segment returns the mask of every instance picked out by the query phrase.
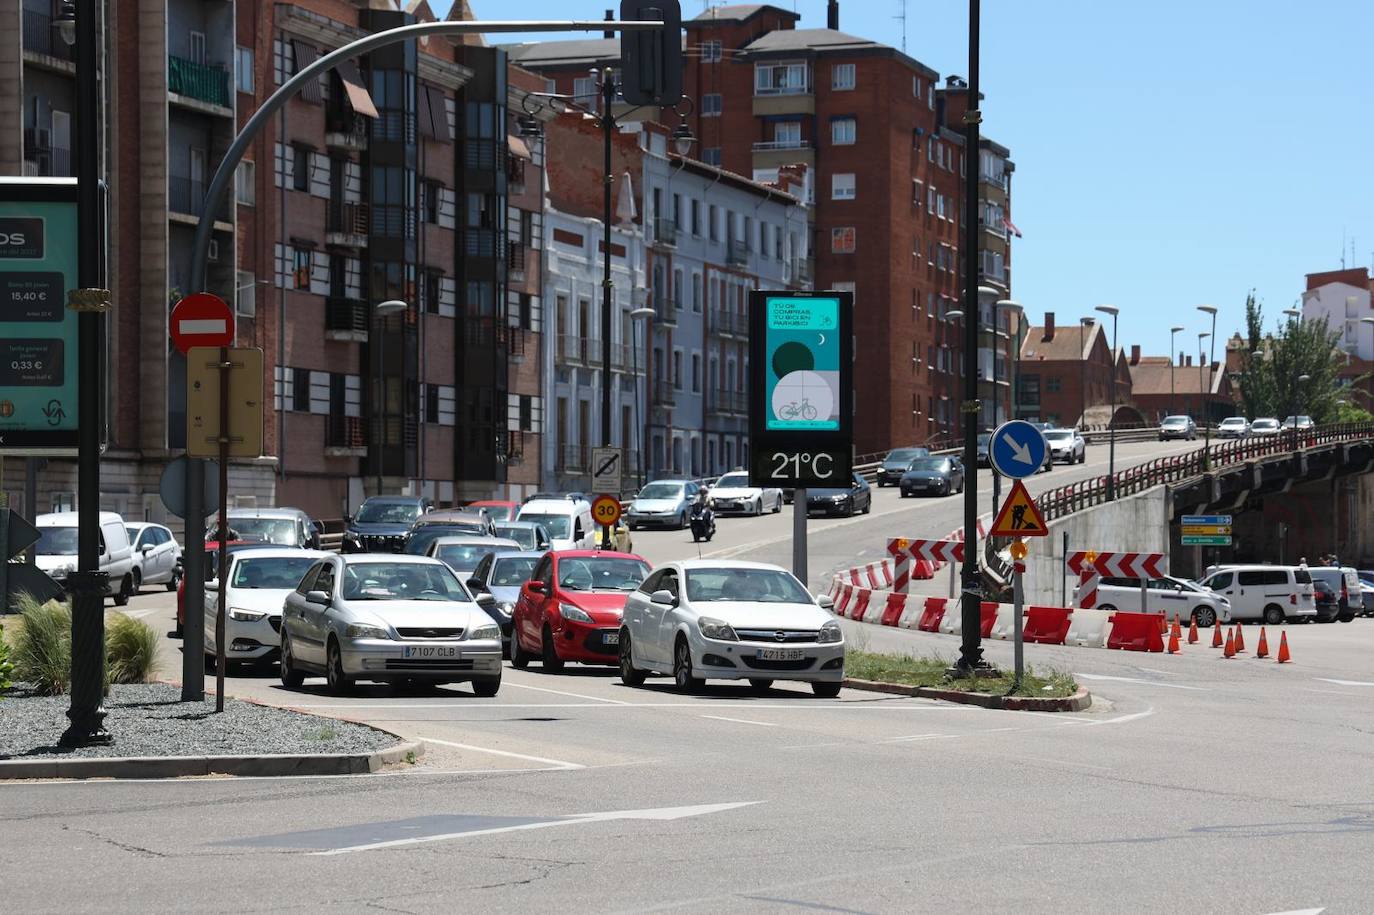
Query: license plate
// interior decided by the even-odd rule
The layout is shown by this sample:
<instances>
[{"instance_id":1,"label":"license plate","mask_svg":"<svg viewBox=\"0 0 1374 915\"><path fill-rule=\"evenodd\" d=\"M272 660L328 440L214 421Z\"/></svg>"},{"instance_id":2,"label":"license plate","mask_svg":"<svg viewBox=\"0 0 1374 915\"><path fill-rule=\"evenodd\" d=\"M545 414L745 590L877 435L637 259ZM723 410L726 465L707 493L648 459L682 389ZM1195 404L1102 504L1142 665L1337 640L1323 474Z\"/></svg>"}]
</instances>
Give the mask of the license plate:
<instances>
[{"instance_id":1,"label":"license plate","mask_svg":"<svg viewBox=\"0 0 1374 915\"><path fill-rule=\"evenodd\" d=\"M403 658L454 658L459 657L459 649L455 646L405 646L403 650Z\"/></svg>"},{"instance_id":2,"label":"license plate","mask_svg":"<svg viewBox=\"0 0 1374 915\"><path fill-rule=\"evenodd\" d=\"M619 645L619 633L617 631L603 633L603 642L607 645Z\"/></svg>"},{"instance_id":3,"label":"license plate","mask_svg":"<svg viewBox=\"0 0 1374 915\"><path fill-rule=\"evenodd\" d=\"M757 654L758 659L762 660L777 661L795 661L804 659L804 651L801 649L791 649L769 648L767 649L758 649Z\"/></svg>"}]
</instances>

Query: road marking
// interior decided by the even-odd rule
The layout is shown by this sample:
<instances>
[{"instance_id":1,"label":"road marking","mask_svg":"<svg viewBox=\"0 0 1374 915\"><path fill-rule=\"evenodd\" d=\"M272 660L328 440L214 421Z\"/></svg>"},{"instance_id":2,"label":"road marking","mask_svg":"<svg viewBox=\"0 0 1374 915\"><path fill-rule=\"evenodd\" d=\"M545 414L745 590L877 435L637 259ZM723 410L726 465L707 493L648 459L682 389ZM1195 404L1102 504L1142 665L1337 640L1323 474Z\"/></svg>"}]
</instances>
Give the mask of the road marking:
<instances>
[{"instance_id":1,"label":"road marking","mask_svg":"<svg viewBox=\"0 0 1374 915\"><path fill-rule=\"evenodd\" d=\"M489 748L420 736L419 740L448 747L457 748L545 764L564 770L586 768L583 764Z\"/></svg>"},{"instance_id":2,"label":"road marking","mask_svg":"<svg viewBox=\"0 0 1374 915\"><path fill-rule=\"evenodd\" d=\"M813 711L906 711L929 712L982 712L974 706L948 706L932 704L875 704L867 700L842 700L834 702L818 702L800 695L797 701L785 704L766 704L741 701L634 703L623 702L612 706L601 702L573 703L504 703L492 705L483 705L437 701L425 704L333 703L293 703L286 707L299 709L368 710L380 711L434 709L440 710L496 712L515 709L671 709L676 708L696 710L707 709L739 709ZM465 720L486 721L491 718L479 717Z\"/></svg>"},{"instance_id":3,"label":"road marking","mask_svg":"<svg viewBox=\"0 0 1374 915\"><path fill-rule=\"evenodd\" d=\"M964 736L962 735L952 735L937 733L921 734L890 738L885 739L883 742L901 742L940 738L956 736Z\"/></svg>"},{"instance_id":4,"label":"road marking","mask_svg":"<svg viewBox=\"0 0 1374 915\"><path fill-rule=\"evenodd\" d=\"M507 680L503 685L510 687L525 689L559 695L616 705L630 705L634 703L614 699L610 699L548 688L535 686L514 682Z\"/></svg>"},{"instance_id":5,"label":"road marking","mask_svg":"<svg viewBox=\"0 0 1374 915\"><path fill-rule=\"evenodd\" d=\"M1374 682L1355 681L1339 679L1323 678L1314 678L1315 680L1345 686L1374 687Z\"/></svg>"},{"instance_id":6,"label":"road marking","mask_svg":"<svg viewBox=\"0 0 1374 915\"><path fill-rule=\"evenodd\" d=\"M333 856L358 852L400 847L472 837L580 824L621 820L667 821L727 811L756 804L761 802L735 802L729 803L619 811L576 815L552 820L509 826L416 837L310 852L311 856Z\"/></svg>"},{"instance_id":7,"label":"road marking","mask_svg":"<svg viewBox=\"0 0 1374 915\"><path fill-rule=\"evenodd\" d=\"M1144 711L1127 715L1116 718L1097 721L1090 721L1084 722L1085 726L1097 726L1124 723L1145 718L1155 714L1155 710L1152 707Z\"/></svg>"},{"instance_id":8,"label":"road marking","mask_svg":"<svg viewBox=\"0 0 1374 915\"><path fill-rule=\"evenodd\" d=\"M1195 691L1209 691L1205 688L1167 683L1147 679L1117 676L1088 674L1075 672L1074 676L1083 679L1143 684L1168 688Z\"/></svg>"},{"instance_id":9,"label":"road marking","mask_svg":"<svg viewBox=\"0 0 1374 915\"><path fill-rule=\"evenodd\" d=\"M1323 908L1317 908L1298 910L1292 910L1284 912L1274 913L1270 915L1319 915L1327 909Z\"/></svg>"},{"instance_id":10,"label":"road marking","mask_svg":"<svg viewBox=\"0 0 1374 915\"><path fill-rule=\"evenodd\" d=\"M708 715L700 715L701 718L754 725L769 727L777 727L777 723L772 723L720 716Z\"/></svg>"}]
</instances>

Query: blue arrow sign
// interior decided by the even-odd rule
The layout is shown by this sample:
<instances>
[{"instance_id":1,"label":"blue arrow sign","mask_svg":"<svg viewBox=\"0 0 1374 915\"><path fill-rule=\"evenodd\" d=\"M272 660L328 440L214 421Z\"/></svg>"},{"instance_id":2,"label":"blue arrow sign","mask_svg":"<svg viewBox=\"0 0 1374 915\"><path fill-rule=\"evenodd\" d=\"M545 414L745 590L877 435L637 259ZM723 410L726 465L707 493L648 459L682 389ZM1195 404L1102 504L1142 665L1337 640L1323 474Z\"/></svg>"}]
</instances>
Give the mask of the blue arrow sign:
<instances>
[{"instance_id":1,"label":"blue arrow sign","mask_svg":"<svg viewBox=\"0 0 1374 915\"><path fill-rule=\"evenodd\" d=\"M1036 473L1044 466L1048 446L1040 429L1031 423L1023 420L1013 420L1001 424L991 435L988 451L991 467L1003 476L1016 479L1026 478Z\"/></svg>"},{"instance_id":2,"label":"blue arrow sign","mask_svg":"<svg viewBox=\"0 0 1374 915\"><path fill-rule=\"evenodd\" d=\"M1222 525L1232 525L1232 515L1182 515L1181 525L1192 526L1205 525L1209 526Z\"/></svg>"}]
</instances>

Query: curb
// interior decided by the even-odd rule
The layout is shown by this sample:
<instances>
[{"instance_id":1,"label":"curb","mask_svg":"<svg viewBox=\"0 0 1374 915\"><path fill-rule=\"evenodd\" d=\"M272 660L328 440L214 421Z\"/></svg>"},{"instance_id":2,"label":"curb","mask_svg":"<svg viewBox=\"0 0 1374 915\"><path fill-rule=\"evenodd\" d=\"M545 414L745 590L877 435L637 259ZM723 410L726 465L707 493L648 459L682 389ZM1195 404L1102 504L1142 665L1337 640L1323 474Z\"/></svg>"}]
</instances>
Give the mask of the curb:
<instances>
[{"instance_id":1,"label":"curb","mask_svg":"<svg viewBox=\"0 0 1374 915\"><path fill-rule=\"evenodd\" d=\"M346 775L376 772L386 766L403 762L412 754L417 758L424 754L424 743L416 741L404 743L372 753L344 754L286 754L156 757L74 758L38 761L16 760L0 761L0 780L29 779L147 779L218 775L268 777L297 776Z\"/></svg>"},{"instance_id":2,"label":"curb","mask_svg":"<svg viewBox=\"0 0 1374 915\"><path fill-rule=\"evenodd\" d=\"M1086 689L1080 687L1074 695L1069 697L1016 697L931 687L924 687L848 678L842 684L847 688L898 695L940 700L992 709L1047 712L1077 712L1088 708L1092 703L1092 697Z\"/></svg>"}]
</instances>

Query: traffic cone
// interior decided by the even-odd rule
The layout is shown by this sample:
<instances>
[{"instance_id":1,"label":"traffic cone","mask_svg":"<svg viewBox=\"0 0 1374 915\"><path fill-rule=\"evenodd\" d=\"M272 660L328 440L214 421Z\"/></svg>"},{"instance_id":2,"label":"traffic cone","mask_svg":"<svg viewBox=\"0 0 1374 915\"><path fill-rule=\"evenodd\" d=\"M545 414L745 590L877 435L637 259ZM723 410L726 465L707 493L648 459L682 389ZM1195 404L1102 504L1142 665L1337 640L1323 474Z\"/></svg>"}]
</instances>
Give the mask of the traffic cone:
<instances>
[{"instance_id":1,"label":"traffic cone","mask_svg":"<svg viewBox=\"0 0 1374 915\"><path fill-rule=\"evenodd\" d=\"M1234 642L1234 637L1232 632L1228 632L1226 638L1224 652L1224 658L1229 659L1234 657L1236 653Z\"/></svg>"},{"instance_id":2,"label":"traffic cone","mask_svg":"<svg viewBox=\"0 0 1374 915\"><path fill-rule=\"evenodd\" d=\"M1281 633L1281 639L1276 659L1278 663L1288 663L1291 659L1286 638L1286 632Z\"/></svg>"},{"instance_id":3,"label":"traffic cone","mask_svg":"<svg viewBox=\"0 0 1374 915\"><path fill-rule=\"evenodd\" d=\"M1179 652L1180 648L1180 634L1176 623L1173 631L1171 631L1168 643L1168 653L1175 654Z\"/></svg>"},{"instance_id":4,"label":"traffic cone","mask_svg":"<svg viewBox=\"0 0 1374 915\"><path fill-rule=\"evenodd\" d=\"M1256 658L1266 658L1268 655L1268 649L1265 629L1262 625L1256 652Z\"/></svg>"},{"instance_id":5,"label":"traffic cone","mask_svg":"<svg viewBox=\"0 0 1374 915\"><path fill-rule=\"evenodd\" d=\"M1173 622L1171 634L1174 639L1179 639L1182 635L1181 628L1178 616L1176 614Z\"/></svg>"},{"instance_id":6,"label":"traffic cone","mask_svg":"<svg viewBox=\"0 0 1374 915\"><path fill-rule=\"evenodd\" d=\"M1187 639L1189 644L1196 644L1199 640L1199 635L1197 627L1196 619L1192 618L1190 621L1190 626Z\"/></svg>"},{"instance_id":7,"label":"traffic cone","mask_svg":"<svg viewBox=\"0 0 1374 915\"><path fill-rule=\"evenodd\" d=\"M1219 619L1213 622L1214 633L1211 647L1216 648L1221 648L1223 645L1223 637Z\"/></svg>"},{"instance_id":8,"label":"traffic cone","mask_svg":"<svg viewBox=\"0 0 1374 915\"><path fill-rule=\"evenodd\" d=\"M1243 639L1243 631L1240 623L1238 622L1235 627L1235 649L1237 653L1245 651L1245 647Z\"/></svg>"}]
</instances>

